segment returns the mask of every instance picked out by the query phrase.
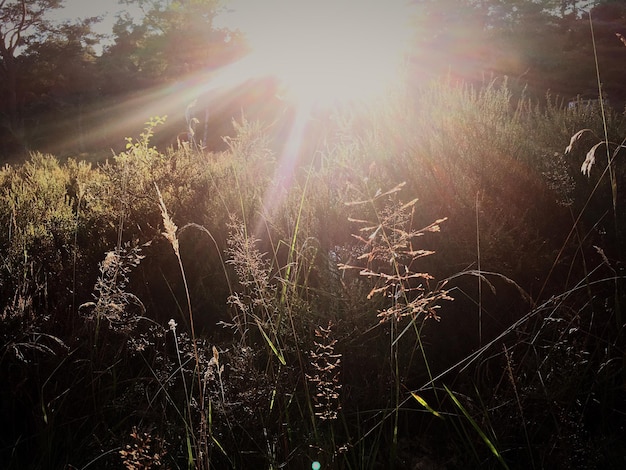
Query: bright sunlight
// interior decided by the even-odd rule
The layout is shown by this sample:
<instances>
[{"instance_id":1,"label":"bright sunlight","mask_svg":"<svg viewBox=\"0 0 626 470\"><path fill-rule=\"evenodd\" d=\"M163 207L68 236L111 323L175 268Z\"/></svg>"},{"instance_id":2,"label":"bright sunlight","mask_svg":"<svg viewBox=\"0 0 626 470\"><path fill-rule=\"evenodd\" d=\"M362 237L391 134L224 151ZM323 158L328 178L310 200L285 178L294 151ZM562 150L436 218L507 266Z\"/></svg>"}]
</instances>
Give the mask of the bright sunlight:
<instances>
[{"instance_id":1,"label":"bright sunlight","mask_svg":"<svg viewBox=\"0 0 626 470\"><path fill-rule=\"evenodd\" d=\"M337 101L368 100L386 90L398 77L409 36L410 11L405 0L374 1L370 0L347 1L325 0L271 0L243 6L238 10L234 1L233 21L248 37L251 49L250 55L239 64L239 72L249 76L273 76L281 80L286 97L304 107L330 104Z\"/></svg>"}]
</instances>

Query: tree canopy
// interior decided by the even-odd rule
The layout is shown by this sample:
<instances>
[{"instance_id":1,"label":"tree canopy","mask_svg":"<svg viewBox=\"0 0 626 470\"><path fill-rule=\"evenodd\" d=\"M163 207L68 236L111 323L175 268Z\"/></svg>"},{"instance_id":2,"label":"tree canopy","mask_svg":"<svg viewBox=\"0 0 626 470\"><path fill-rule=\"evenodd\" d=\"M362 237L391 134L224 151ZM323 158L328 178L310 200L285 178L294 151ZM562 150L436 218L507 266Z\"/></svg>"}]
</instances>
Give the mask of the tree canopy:
<instances>
[{"instance_id":1,"label":"tree canopy","mask_svg":"<svg viewBox=\"0 0 626 470\"><path fill-rule=\"evenodd\" d=\"M23 127L21 111L23 98L25 91L18 88L18 82L22 72L18 57L20 50L39 42L45 41L50 25L46 18L46 13L61 6L62 0L0 0L0 96L3 104L0 110L4 132L0 134L13 139L20 139L23 132Z\"/></svg>"}]
</instances>

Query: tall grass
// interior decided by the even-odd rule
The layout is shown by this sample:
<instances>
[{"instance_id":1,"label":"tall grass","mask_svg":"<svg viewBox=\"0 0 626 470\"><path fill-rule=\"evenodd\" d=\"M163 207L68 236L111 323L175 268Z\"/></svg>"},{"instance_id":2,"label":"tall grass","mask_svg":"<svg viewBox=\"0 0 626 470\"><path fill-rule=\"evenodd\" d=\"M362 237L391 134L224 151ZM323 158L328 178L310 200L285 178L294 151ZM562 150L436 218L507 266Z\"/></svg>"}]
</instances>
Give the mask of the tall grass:
<instances>
[{"instance_id":1,"label":"tall grass","mask_svg":"<svg viewBox=\"0 0 626 470\"><path fill-rule=\"evenodd\" d=\"M497 79L478 88L444 81L398 91L370 108L356 106L314 116L319 127L303 134L316 155L295 152L290 180L275 180L284 164L271 126L241 118L225 152L158 150L150 144L163 119L152 119L137 140L129 139L127 149L99 167L42 155L0 172L2 235L0 361L3 428L0 432L0 463L7 468L309 468L314 461L326 468L573 468L614 467L623 464L623 322L618 313L623 274L618 247L624 240L622 232L602 233L613 202L593 188L602 172L594 162L590 176L580 174L592 132L580 133L566 156L562 150L578 129L602 130L602 116L590 110L566 110L551 98L541 105L514 95ZM615 115L606 120L609 135L618 136L623 123Z\"/></svg>"}]
</instances>

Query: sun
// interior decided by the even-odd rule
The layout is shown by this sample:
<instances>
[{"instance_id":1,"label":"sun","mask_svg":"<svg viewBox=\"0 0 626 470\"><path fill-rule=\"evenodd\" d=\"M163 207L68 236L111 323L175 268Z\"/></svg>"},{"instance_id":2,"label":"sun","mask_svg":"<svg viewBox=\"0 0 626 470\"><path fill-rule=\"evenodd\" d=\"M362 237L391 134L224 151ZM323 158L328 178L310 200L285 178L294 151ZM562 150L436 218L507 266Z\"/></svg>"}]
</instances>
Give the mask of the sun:
<instances>
[{"instance_id":1,"label":"sun","mask_svg":"<svg viewBox=\"0 0 626 470\"><path fill-rule=\"evenodd\" d=\"M242 32L247 35L252 52L241 62L239 70L250 76L274 76L281 82L287 98L304 106L326 105L338 101L367 100L384 91L397 77L410 35L409 19L411 11L404 0L267 0L263 2L249 2L237 11Z\"/></svg>"}]
</instances>

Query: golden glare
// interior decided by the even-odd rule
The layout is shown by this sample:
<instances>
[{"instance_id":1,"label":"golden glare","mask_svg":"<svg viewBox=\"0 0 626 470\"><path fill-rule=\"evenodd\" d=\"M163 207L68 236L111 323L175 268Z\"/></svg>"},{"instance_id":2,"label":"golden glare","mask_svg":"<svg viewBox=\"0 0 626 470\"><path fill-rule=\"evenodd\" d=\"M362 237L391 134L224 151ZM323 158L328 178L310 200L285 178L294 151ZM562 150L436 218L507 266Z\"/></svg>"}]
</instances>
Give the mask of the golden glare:
<instances>
[{"instance_id":1,"label":"golden glare","mask_svg":"<svg viewBox=\"0 0 626 470\"><path fill-rule=\"evenodd\" d=\"M274 76L280 80L284 87L286 98L306 107L346 100L366 100L382 92L397 78L409 35L409 9L402 0L343 0L272 0L265 2L256 2L256 6L241 7L240 22L248 17L247 26L242 24L242 30L248 37L252 51L241 65L246 67L245 74L251 76Z\"/></svg>"}]
</instances>

